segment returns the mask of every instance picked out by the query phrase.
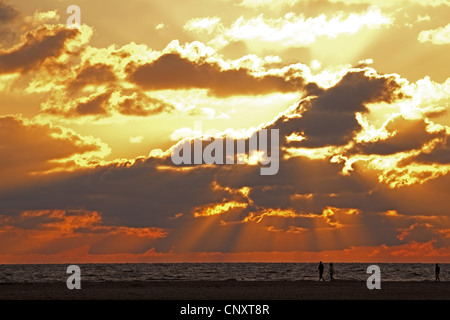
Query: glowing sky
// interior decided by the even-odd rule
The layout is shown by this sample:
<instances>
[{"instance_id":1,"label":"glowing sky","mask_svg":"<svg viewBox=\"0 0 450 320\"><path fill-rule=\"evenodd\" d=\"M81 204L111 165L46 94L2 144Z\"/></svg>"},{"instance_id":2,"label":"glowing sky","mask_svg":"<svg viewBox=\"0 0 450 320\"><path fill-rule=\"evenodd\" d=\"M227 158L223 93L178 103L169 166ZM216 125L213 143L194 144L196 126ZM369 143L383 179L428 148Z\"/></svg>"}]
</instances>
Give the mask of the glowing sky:
<instances>
[{"instance_id":1,"label":"glowing sky","mask_svg":"<svg viewBox=\"0 0 450 320\"><path fill-rule=\"evenodd\" d=\"M406 1L370 0L205 0L129 1L0 0L0 263L242 261L289 261L450 262L450 8L450 0ZM207 141L208 135L233 137L247 142L251 134L262 129L278 129L280 134L280 161L277 175L261 176L259 164L175 166L170 155L180 137L190 144L194 139ZM67 7L75 3L81 10L81 28L67 28ZM201 120L203 136L194 127Z\"/></svg>"}]
</instances>

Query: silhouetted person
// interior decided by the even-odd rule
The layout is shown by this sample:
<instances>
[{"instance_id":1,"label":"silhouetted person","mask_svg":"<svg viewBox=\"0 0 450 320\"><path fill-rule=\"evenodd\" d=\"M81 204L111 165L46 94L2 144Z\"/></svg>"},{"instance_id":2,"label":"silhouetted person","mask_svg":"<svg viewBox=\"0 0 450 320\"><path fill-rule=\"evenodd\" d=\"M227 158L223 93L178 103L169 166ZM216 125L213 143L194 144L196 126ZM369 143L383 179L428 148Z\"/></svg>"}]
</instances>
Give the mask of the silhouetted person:
<instances>
[{"instance_id":1,"label":"silhouetted person","mask_svg":"<svg viewBox=\"0 0 450 320\"><path fill-rule=\"evenodd\" d=\"M436 262L435 271L435 281L440 281L440 276L439 278L440 272L440 268L438 264Z\"/></svg>"},{"instance_id":2,"label":"silhouetted person","mask_svg":"<svg viewBox=\"0 0 450 320\"><path fill-rule=\"evenodd\" d=\"M333 276L335 272L334 269L333 263L330 263L329 269L330 275L330 281L334 281L335 280Z\"/></svg>"},{"instance_id":3,"label":"silhouetted person","mask_svg":"<svg viewBox=\"0 0 450 320\"><path fill-rule=\"evenodd\" d=\"M322 262L321 260L318 267L319 275L319 281L321 280L325 281L325 279L323 277L324 267L322 263Z\"/></svg>"}]
</instances>

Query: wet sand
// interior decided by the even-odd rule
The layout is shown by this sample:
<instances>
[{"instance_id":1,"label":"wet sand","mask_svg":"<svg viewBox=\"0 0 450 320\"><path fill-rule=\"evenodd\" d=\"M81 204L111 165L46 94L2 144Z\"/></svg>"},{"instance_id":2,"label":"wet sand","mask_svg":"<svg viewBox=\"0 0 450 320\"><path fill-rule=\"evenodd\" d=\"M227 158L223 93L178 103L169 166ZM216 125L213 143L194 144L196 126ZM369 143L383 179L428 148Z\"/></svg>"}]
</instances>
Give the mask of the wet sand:
<instances>
[{"instance_id":1,"label":"wet sand","mask_svg":"<svg viewBox=\"0 0 450 320\"><path fill-rule=\"evenodd\" d=\"M0 300L140 300L450 300L450 282L434 282L430 281L412 282L382 282L380 290L369 290L364 281L337 281L333 282L301 281L232 281L160 281L138 282L82 282L80 290L68 290L65 282L57 283L0 284Z\"/></svg>"}]
</instances>

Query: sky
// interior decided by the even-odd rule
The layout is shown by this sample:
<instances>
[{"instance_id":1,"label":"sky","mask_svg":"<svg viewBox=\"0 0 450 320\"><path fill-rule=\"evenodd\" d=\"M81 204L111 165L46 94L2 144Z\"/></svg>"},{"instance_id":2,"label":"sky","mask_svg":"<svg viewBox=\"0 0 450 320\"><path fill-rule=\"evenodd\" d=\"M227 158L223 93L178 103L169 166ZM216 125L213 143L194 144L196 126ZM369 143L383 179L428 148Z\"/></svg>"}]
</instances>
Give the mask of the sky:
<instances>
[{"instance_id":1,"label":"sky","mask_svg":"<svg viewBox=\"0 0 450 320\"><path fill-rule=\"evenodd\" d=\"M129 1L0 0L0 263L185 262L397 262L450 263L450 47L450 1L326 0L203 0ZM246 145L241 162L174 163L173 155L183 147L183 153L209 150L226 139ZM278 132L278 148L266 153L252 152L251 137L262 137L262 132ZM265 158L278 152L275 174L261 174ZM80 24L76 24L70 5L78 5Z\"/></svg>"}]
</instances>

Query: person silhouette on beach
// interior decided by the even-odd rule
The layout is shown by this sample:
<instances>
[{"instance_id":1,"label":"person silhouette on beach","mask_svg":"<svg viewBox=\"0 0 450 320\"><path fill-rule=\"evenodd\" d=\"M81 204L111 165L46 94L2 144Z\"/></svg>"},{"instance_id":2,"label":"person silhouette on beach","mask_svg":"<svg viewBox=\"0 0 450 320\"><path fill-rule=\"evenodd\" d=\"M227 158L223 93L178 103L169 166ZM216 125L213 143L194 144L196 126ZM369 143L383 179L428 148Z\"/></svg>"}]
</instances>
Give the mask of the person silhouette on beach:
<instances>
[{"instance_id":1,"label":"person silhouette on beach","mask_svg":"<svg viewBox=\"0 0 450 320\"><path fill-rule=\"evenodd\" d=\"M322 263L322 262L321 260L318 267L319 275L319 281L321 280L325 281L325 279L323 277L324 267Z\"/></svg>"},{"instance_id":2,"label":"person silhouette on beach","mask_svg":"<svg viewBox=\"0 0 450 320\"><path fill-rule=\"evenodd\" d=\"M440 268L438 264L436 262L435 271L435 281L440 281L440 276L439 278L440 272Z\"/></svg>"},{"instance_id":3,"label":"person silhouette on beach","mask_svg":"<svg viewBox=\"0 0 450 320\"><path fill-rule=\"evenodd\" d=\"M335 280L334 277L333 278L335 272L334 269L333 263L330 263L329 269L330 275L330 281L334 281Z\"/></svg>"}]
</instances>

